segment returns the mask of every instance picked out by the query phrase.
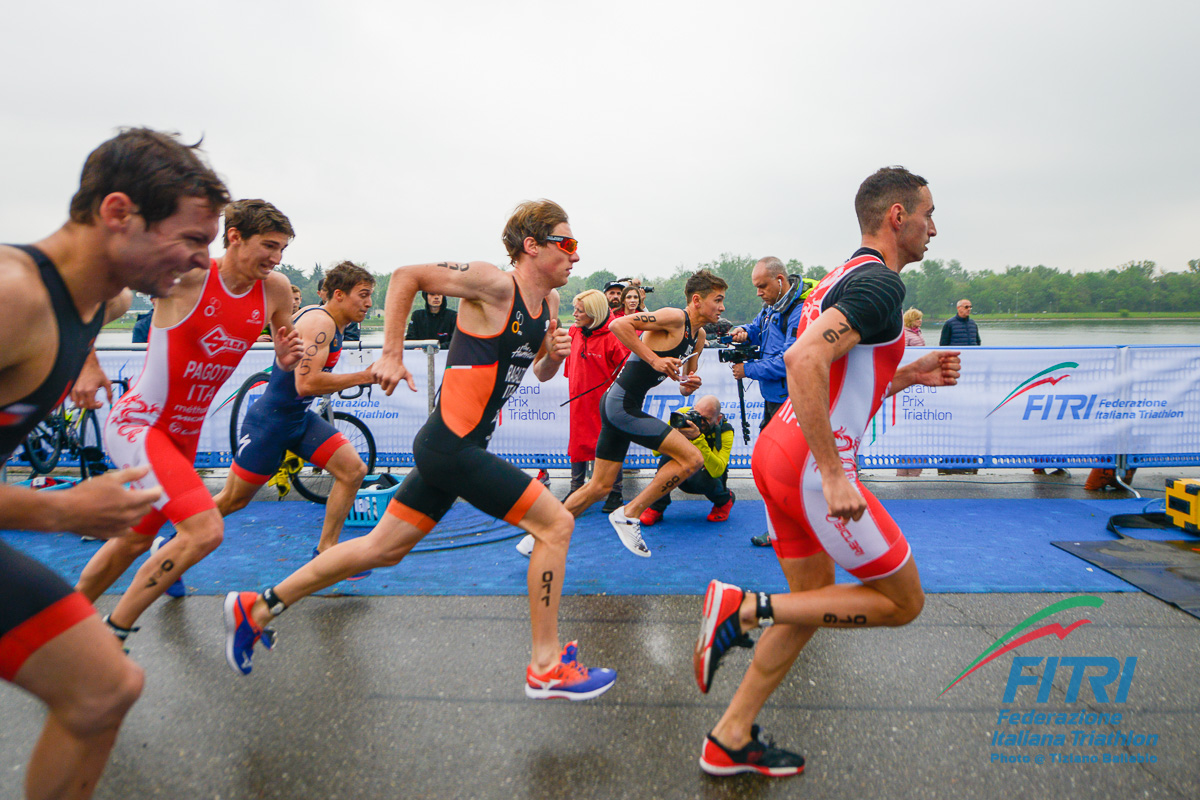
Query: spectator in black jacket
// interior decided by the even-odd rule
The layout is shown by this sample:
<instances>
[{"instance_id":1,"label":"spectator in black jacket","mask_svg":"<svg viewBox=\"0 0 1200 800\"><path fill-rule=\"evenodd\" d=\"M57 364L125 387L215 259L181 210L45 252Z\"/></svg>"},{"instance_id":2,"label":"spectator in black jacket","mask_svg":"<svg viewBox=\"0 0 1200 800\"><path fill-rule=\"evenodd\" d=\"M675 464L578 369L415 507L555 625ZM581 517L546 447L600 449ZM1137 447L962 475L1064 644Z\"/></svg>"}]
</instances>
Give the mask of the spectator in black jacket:
<instances>
[{"instance_id":1,"label":"spectator in black jacket","mask_svg":"<svg viewBox=\"0 0 1200 800\"><path fill-rule=\"evenodd\" d=\"M965 298L958 301L956 308L956 315L945 322L941 331L940 346L962 347L969 346L981 346L981 340L976 322L969 317L973 305L970 300ZM977 474L978 470L974 469L938 469L938 475L959 474Z\"/></svg>"},{"instance_id":2,"label":"spectator in black jacket","mask_svg":"<svg viewBox=\"0 0 1200 800\"><path fill-rule=\"evenodd\" d=\"M941 331L940 346L948 346L957 347L982 345L977 324L969 318L972 306L971 300L965 298L957 302L957 314L945 322Z\"/></svg>"},{"instance_id":3,"label":"spectator in black jacket","mask_svg":"<svg viewBox=\"0 0 1200 800\"><path fill-rule=\"evenodd\" d=\"M427 308L413 312L406 333L406 340L421 340L436 339L441 349L447 349L456 325L456 311L446 308L446 301L444 295L421 292Z\"/></svg>"},{"instance_id":4,"label":"spectator in black jacket","mask_svg":"<svg viewBox=\"0 0 1200 800\"><path fill-rule=\"evenodd\" d=\"M149 311L138 315L132 330L132 343L147 343L150 329L153 311Z\"/></svg>"}]
</instances>

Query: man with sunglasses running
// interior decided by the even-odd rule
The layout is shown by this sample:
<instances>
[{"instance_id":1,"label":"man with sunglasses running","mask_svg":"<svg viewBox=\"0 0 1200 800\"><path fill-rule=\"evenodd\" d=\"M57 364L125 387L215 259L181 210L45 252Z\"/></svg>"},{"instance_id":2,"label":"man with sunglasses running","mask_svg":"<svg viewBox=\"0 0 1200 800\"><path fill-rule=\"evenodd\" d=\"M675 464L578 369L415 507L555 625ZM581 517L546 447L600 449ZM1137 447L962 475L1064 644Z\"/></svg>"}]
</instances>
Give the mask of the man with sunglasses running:
<instances>
[{"instance_id":1,"label":"man with sunglasses running","mask_svg":"<svg viewBox=\"0 0 1200 800\"><path fill-rule=\"evenodd\" d=\"M253 644L261 638L266 624L300 599L365 569L396 565L430 532L459 496L486 513L527 530L538 542L530 562L527 581L533 641L524 690L528 698L590 699L610 689L616 677L614 670L584 667L578 661L575 641L560 648L556 621L574 518L540 482L486 450L499 413L530 367L541 382L552 378L571 349L569 335L558 326L559 293L579 256L564 209L549 200L521 203L507 223L502 237L514 268L508 273L484 262L427 264L398 268L391 277L385 308L385 339L382 355L371 368L379 384L389 395L402 380L415 392L415 382L403 364L404 325L415 295L420 291L461 298L457 329L452 339L437 408L413 441L415 469L409 473L379 523L368 535L337 544L278 584L261 592L230 592L226 599L227 660L239 673L251 673Z\"/></svg>"},{"instance_id":2,"label":"man with sunglasses running","mask_svg":"<svg viewBox=\"0 0 1200 800\"><path fill-rule=\"evenodd\" d=\"M926 180L900 167L881 169L863 182L854 200L863 240L851 259L822 279L804 304L797 341L785 353L789 397L761 434L753 453L752 472L766 505L771 540L791 592L779 594L747 591L713 580L704 599L701 633L694 650L694 670L700 690L707 694L722 656L733 646L754 646L744 633L758 626L767 628L759 638L753 660L732 701L703 744L699 766L711 775L753 772L776 777L800 773L805 759L763 740L755 718L818 627L854 628L907 625L922 611L924 595L907 540L884 509L858 479L856 457L860 437L885 398L913 385L947 386L956 384L960 366L958 352L932 352L898 369L905 348L902 317L904 286L898 273L908 263L920 260L936 230L932 217L934 207ZM859 584L834 584L834 562L859 579Z\"/></svg>"}]
</instances>

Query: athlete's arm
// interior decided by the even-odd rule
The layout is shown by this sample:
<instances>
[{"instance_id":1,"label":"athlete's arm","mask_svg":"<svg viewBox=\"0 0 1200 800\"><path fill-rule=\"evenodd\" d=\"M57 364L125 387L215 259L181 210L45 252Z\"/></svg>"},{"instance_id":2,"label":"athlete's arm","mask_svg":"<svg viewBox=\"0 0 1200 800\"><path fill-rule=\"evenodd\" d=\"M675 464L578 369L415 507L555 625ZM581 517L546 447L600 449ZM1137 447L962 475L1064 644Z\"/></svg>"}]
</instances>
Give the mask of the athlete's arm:
<instances>
[{"instance_id":1,"label":"athlete's arm","mask_svg":"<svg viewBox=\"0 0 1200 800\"><path fill-rule=\"evenodd\" d=\"M295 369L295 383L298 396L311 396L327 394L360 385L373 383L374 379L369 368L357 372L336 374L322 371L328 357L331 344L336 334L336 325L327 313L313 312L304 315L296 324L296 330L302 338L303 354Z\"/></svg>"},{"instance_id":2,"label":"athlete's arm","mask_svg":"<svg viewBox=\"0 0 1200 800\"><path fill-rule=\"evenodd\" d=\"M961 370L960 351L935 351L924 355L920 358L898 369L891 383L887 396L892 396L913 385L938 386L949 386L956 385Z\"/></svg>"},{"instance_id":3,"label":"athlete's arm","mask_svg":"<svg viewBox=\"0 0 1200 800\"><path fill-rule=\"evenodd\" d=\"M540 382L550 380L557 372L559 367L570 354L571 340L568 330L560 325L557 315L559 307L559 296L556 289L552 289L548 299L548 312L550 316L545 337L532 366L532 370Z\"/></svg>"},{"instance_id":4,"label":"athlete's arm","mask_svg":"<svg viewBox=\"0 0 1200 800\"><path fill-rule=\"evenodd\" d=\"M148 465L121 470L114 470L63 491L38 491L22 487L0 485L0 528L49 532L69 532L105 539L120 535L147 514L161 494L161 489L135 490L126 489L124 484L144 477L149 470Z\"/></svg>"},{"instance_id":5,"label":"athlete's arm","mask_svg":"<svg viewBox=\"0 0 1200 800\"><path fill-rule=\"evenodd\" d=\"M850 326L843 312L835 307L826 310L810 325L785 354L789 395L797 421L820 471L823 492L831 516L859 520L866 509L866 502L846 476L830 424L830 371L833 363L848 353L861 339L859 332Z\"/></svg>"},{"instance_id":6,"label":"athlete's arm","mask_svg":"<svg viewBox=\"0 0 1200 800\"><path fill-rule=\"evenodd\" d=\"M80 374L73 387L70 396L71 402L78 407L90 409L99 409L103 403L95 396L100 389L105 390L107 402L111 405L112 399L111 382L101 368L93 346L82 367ZM127 288L107 303L105 309L104 326L124 315L129 310L132 299L132 292Z\"/></svg>"},{"instance_id":7,"label":"athlete's arm","mask_svg":"<svg viewBox=\"0 0 1200 800\"><path fill-rule=\"evenodd\" d=\"M272 332L276 356L276 362L280 369L287 371L294 371L304 352L304 343L299 333L294 329L291 318L292 297L289 280L281 273L273 272L265 279L266 311Z\"/></svg>"},{"instance_id":8,"label":"athlete's arm","mask_svg":"<svg viewBox=\"0 0 1200 800\"><path fill-rule=\"evenodd\" d=\"M389 396L401 380L406 382L412 391L416 391L415 381L403 364L405 327L415 295L420 291L454 297L484 305L506 301L513 288L512 279L493 265L485 262L444 262L398 267L392 274L385 300L384 323L384 339L381 356L371 367L377 382Z\"/></svg>"},{"instance_id":9,"label":"athlete's arm","mask_svg":"<svg viewBox=\"0 0 1200 800\"><path fill-rule=\"evenodd\" d=\"M682 372L684 376L680 381L680 394L688 397L701 387L702 381L697 372L700 355L705 347L706 339L706 331L702 328L698 331L694 351L685 359L682 365Z\"/></svg>"},{"instance_id":10,"label":"athlete's arm","mask_svg":"<svg viewBox=\"0 0 1200 800\"><path fill-rule=\"evenodd\" d=\"M622 344L657 371L665 374L673 380L680 381L680 360L676 358L660 357L637 336L637 331L661 331L671 333L683 329L685 311L677 308L665 308L650 312L640 312L615 319L610 324L609 329Z\"/></svg>"}]
</instances>

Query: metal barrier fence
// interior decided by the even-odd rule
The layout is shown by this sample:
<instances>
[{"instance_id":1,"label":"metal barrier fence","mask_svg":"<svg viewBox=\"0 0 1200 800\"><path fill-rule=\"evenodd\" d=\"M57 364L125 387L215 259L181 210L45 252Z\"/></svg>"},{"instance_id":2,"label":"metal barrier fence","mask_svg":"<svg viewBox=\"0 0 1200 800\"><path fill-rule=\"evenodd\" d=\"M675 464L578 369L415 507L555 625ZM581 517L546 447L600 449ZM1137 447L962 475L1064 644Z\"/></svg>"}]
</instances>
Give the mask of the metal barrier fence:
<instances>
[{"instance_id":1,"label":"metal barrier fence","mask_svg":"<svg viewBox=\"0 0 1200 800\"><path fill-rule=\"evenodd\" d=\"M1173 346L1036 348L965 348L960 385L946 389L911 388L886 400L857 447L860 466L865 469L908 467L978 468L1177 466L1200 464L1200 346ZM525 381L502 410L489 449L521 467L567 467L568 416L566 379L560 374L549 382ZM424 396L414 395L402 383L389 398L377 389L353 401L333 400L336 409L355 414L371 427L378 445L377 463L383 466L412 466L411 440L434 406L446 355L432 342L406 342L406 349L420 350L424 357L405 360ZM272 364L271 344L256 345L220 391L202 431L197 467L220 467L229 465L229 404L246 377ZM736 385L726 364L718 364L715 353L707 351L700 357L701 394L716 394L737 433L731 468L748 468L752 446L742 443ZM142 367L144 345L98 348L101 362L110 377L136 378ZM643 410L662 419L692 400L679 396L674 383L667 381L648 394ZM347 344L336 371L358 371L373 360L379 346ZM764 411L756 382L746 382L747 415L755 434ZM658 459L635 445L626 466L653 467ZM909 361L929 350L913 347L905 357Z\"/></svg>"}]
</instances>

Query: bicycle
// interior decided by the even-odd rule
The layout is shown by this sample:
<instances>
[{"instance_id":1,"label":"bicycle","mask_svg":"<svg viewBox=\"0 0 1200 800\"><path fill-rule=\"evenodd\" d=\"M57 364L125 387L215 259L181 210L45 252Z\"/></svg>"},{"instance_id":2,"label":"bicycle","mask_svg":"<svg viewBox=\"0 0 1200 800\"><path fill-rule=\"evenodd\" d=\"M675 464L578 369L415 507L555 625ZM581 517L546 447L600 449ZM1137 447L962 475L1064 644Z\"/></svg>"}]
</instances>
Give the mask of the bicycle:
<instances>
[{"instance_id":1,"label":"bicycle","mask_svg":"<svg viewBox=\"0 0 1200 800\"><path fill-rule=\"evenodd\" d=\"M68 460L76 460L80 471L81 478L85 480L107 471L100 422L94 410L77 407L67 408L65 403L57 408L28 435L24 444L26 458L35 474L46 474L54 470L65 454ZM128 390L129 384L124 378L112 381L114 401Z\"/></svg>"},{"instance_id":2,"label":"bicycle","mask_svg":"<svg viewBox=\"0 0 1200 800\"><path fill-rule=\"evenodd\" d=\"M345 436L358 453L366 466L368 475L373 473L376 456L376 444L373 436L366 424L350 413L332 410L332 395L322 395L313 411L330 423ZM314 465L306 464L297 471L289 471L291 484L301 496L312 502L324 505L335 480L330 473ZM248 408L262 395L251 392L268 382L270 372L262 371L250 376L245 380L235 396L231 410L230 433L231 453L236 453L239 445L239 433ZM370 397L370 385L360 386L338 392L339 398L349 400L362 396L365 387ZM288 451L283 459L285 464L292 458L299 458Z\"/></svg>"}]
</instances>

